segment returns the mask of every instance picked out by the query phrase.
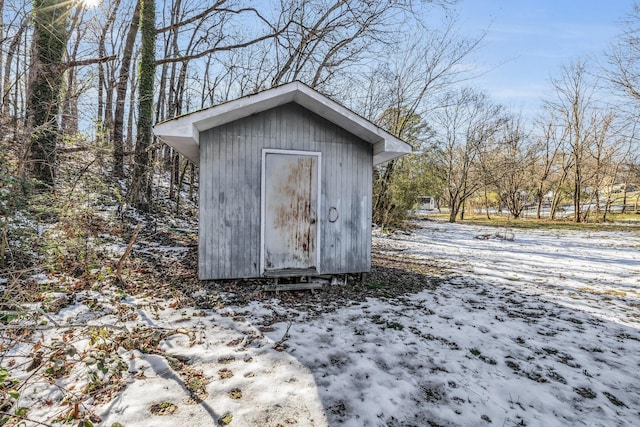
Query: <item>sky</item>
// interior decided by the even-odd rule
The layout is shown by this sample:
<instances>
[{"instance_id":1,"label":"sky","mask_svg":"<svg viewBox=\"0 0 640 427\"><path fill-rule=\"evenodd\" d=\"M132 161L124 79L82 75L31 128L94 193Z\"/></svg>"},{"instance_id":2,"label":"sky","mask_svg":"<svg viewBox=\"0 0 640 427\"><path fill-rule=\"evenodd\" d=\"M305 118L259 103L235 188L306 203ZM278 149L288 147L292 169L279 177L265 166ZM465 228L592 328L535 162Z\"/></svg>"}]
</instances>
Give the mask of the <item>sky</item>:
<instances>
[{"instance_id":1,"label":"sky","mask_svg":"<svg viewBox=\"0 0 640 427\"><path fill-rule=\"evenodd\" d=\"M487 71L473 83L488 92L495 101L513 109L527 114L537 109L542 98L550 89L550 76L557 76L562 65L579 58L597 58L603 61L603 53L621 30L623 20L632 12L634 0L461 0L458 6L461 27L466 31L477 32L488 29L484 45L476 57L482 70Z\"/></svg>"}]
</instances>

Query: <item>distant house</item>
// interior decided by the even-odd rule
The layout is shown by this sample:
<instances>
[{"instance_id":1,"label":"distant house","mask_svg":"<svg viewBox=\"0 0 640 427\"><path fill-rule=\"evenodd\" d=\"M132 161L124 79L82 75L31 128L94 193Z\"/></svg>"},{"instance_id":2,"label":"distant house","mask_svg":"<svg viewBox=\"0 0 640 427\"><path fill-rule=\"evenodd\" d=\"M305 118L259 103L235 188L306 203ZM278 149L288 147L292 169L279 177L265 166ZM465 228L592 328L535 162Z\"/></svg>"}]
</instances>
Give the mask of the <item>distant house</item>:
<instances>
[{"instance_id":1,"label":"distant house","mask_svg":"<svg viewBox=\"0 0 640 427\"><path fill-rule=\"evenodd\" d=\"M409 145L302 83L294 82L166 121L155 126L154 134L200 167L199 276L201 280L240 278L327 275L370 271L371 261L372 166L412 152Z\"/></svg>"},{"instance_id":2,"label":"distant house","mask_svg":"<svg viewBox=\"0 0 640 427\"><path fill-rule=\"evenodd\" d=\"M439 208L438 205L436 198L431 196L420 196L418 202L418 210L428 211L435 210Z\"/></svg>"}]
</instances>

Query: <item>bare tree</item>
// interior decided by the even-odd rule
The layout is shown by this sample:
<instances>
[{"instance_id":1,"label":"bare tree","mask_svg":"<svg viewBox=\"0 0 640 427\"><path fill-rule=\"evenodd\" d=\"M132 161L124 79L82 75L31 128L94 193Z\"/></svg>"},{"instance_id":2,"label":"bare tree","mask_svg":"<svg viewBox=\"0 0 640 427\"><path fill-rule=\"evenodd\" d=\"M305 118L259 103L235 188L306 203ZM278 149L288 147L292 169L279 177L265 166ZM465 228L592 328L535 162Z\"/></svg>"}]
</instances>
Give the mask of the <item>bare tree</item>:
<instances>
[{"instance_id":1,"label":"bare tree","mask_svg":"<svg viewBox=\"0 0 640 427\"><path fill-rule=\"evenodd\" d=\"M78 84L76 67L67 67L66 74L66 85L65 85L62 99L61 124L61 132L65 135L72 135L78 133L78 103L79 93L81 90ZM68 63L77 60L80 47L81 39L86 38L87 28L84 22L84 15L85 9L82 7L76 7L71 14L70 25L68 30L70 35L74 35L75 40L71 43L67 52Z\"/></svg>"},{"instance_id":2,"label":"bare tree","mask_svg":"<svg viewBox=\"0 0 640 427\"><path fill-rule=\"evenodd\" d=\"M112 87L109 74L109 68L103 64L101 62L98 66L97 97L97 108L96 121L97 132L108 144L110 141L110 136L113 119L112 114ZM114 0L114 2L108 5L109 12L105 21L100 30L100 34L98 42L98 53L99 57L103 57L107 56L107 50L106 45L108 35L112 29L120 7L121 0ZM114 168L116 175L120 173L117 163ZM114 158L114 163L118 162Z\"/></svg>"},{"instance_id":3,"label":"bare tree","mask_svg":"<svg viewBox=\"0 0 640 427\"><path fill-rule=\"evenodd\" d=\"M627 19L621 34L612 45L610 51L605 55L613 69L607 71L607 76L614 85L624 93L629 96L637 102L640 102L640 4L634 3L633 8Z\"/></svg>"},{"instance_id":4,"label":"bare tree","mask_svg":"<svg viewBox=\"0 0 640 427\"><path fill-rule=\"evenodd\" d=\"M633 116L630 116L631 121L625 125L625 129L627 132L622 135L622 141L627 141L627 146L623 149L619 158L619 162L616 167L616 171L622 185L622 190L621 213L625 213L628 206L628 199L629 191L635 188L640 188L640 154L637 149L637 139L636 135L638 130L638 125ZM636 200L635 210L637 211L638 201Z\"/></svg>"},{"instance_id":5,"label":"bare tree","mask_svg":"<svg viewBox=\"0 0 640 427\"><path fill-rule=\"evenodd\" d=\"M2 79L2 101L0 104L0 111L4 117L11 115L10 111L12 102L11 95L17 91L21 77L19 73L11 72L14 65L16 70L20 68L18 62L18 56L22 40L27 29L28 23L28 19L25 15L22 19L13 35L11 36L11 40L4 56L4 67ZM18 103L15 95L12 103L15 105ZM18 116L14 108L13 116Z\"/></svg>"},{"instance_id":6,"label":"bare tree","mask_svg":"<svg viewBox=\"0 0 640 427\"><path fill-rule=\"evenodd\" d=\"M624 213L627 206L633 203L633 209L635 213L640 212L640 191L638 191L635 199L630 199L629 192L640 188L640 155L636 152L630 152L626 161L622 164L623 184L623 189L622 212Z\"/></svg>"},{"instance_id":7,"label":"bare tree","mask_svg":"<svg viewBox=\"0 0 640 427\"><path fill-rule=\"evenodd\" d=\"M541 116L537 123L537 128L540 132L539 136L534 137L533 145L536 153L533 175L535 179L534 199L536 204L536 218L541 220L542 214L542 210L545 197L552 188L552 181L555 175L555 168L562 145L562 137L558 137L555 124L548 118Z\"/></svg>"},{"instance_id":8,"label":"bare tree","mask_svg":"<svg viewBox=\"0 0 640 427\"><path fill-rule=\"evenodd\" d=\"M411 134L415 132L414 117L420 117L428 123L434 110L448 102L446 98L440 98L446 90L472 77L474 71L461 66L462 62L478 48L484 35L473 38L458 36L455 31L456 20L452 18L444 22L443 28L428 31L424 29L424 34L412 42L402 43L406 50L398 52L396 60L389 64L383 64L374 69L365 85L367 91L361 102L355 104L355 110L363 112L364 116L378 123L395 135L410 142L418 141L418 136ZM407 174L398 170L395 160L377 168L374 201L374 218L387 217L392 199L389 190L394 177ZM403 167L414 167L416 162L403 162ZM431 156L419 156L420 160L431 161ZM431 128L423 125L422 130Z\"/></svg>"},{"instance_id":9,"label":"bare tree","mask_svg":"<svg viewBox=\"0 0 640 427\"><path fill-rule=\"evenodd\" d=\"M562 67L558 78L552 79L552 84L556 93L556 99L547 104L554 112L565 132L567 145L571 160L573 176L572 189L573 196L574 222L581 222L582 216L583 193L586 180L586 165L588 149L593 142L594 122L590 122L590 117L596 107L595 90L596 86L589 78L586 61L578 60L569 65Z\"/></svg>"},{"instance_id":10,"label":"bare tree","mask_svg":"<svg viewBox=\"0 0 640 427\"><path fill-rule=\"evenodd\" d=\"M614 182L616 174L614 170L614 157L616 148L613 142L613 137L612 133L614 116L613 112L606 112L602 114L594 114L592 117L593 137L593 141L589 148L588 154L589 170L589 177L588 179L591 196L587 203L589 207L593 206L595 213L595 222L599 221L602 209L601 200L601 192L606 188L611 188ZM605 213L609 207L605 206Z\"/></svg>"},{"instance_id":11,"label":"bare tree","mask_svg":"<svg viewBox=\"0 0 640 427\"><path fill-rule=\"evenodd\" d=\"M480 177L479 155L484 145L488 143L496 134L505 121L503 107L491 103L486 94L466 88L447 95L443 102L444 107L434 115L435 127L438 133L437 137L442 154L441 167L444 172L446 181L445 196L449 209L450 214L449 221L454 223L459 213L464 219L464 202L486 184Z\"/></svg>"},{"instance_id":12,"label":"bare tree","mask_svg":"<svg viewBox=\"0 0 640 427\"><path fill-rule=\"evenodd\" d=\"M120 65L119 76L116 82L116 100L113 118L113 172L116 177L124 177L124 117L126 105L127 92L132 58L134 54L134 46L140 23L140 16L141 0L136 0L132 16L126 37Z\"/></svg>"},{"instance_id":13,"label":"bare tree","mask_svg":"<svg viewBox=\"0 0 640 427\"><path fill-rule=\"evenodd\" d=\"M275 71L271 84L276 85L289 81L301 80L313 87L321 86L338 68L357 62L362 53L369 49L369 45L375 42L382 43L389 18L400 9L407 7L407 1L397 0L381 2L369 2L358 0L334 0L321 6L320 2L304 0L281 0L280 8L283 12L284 22L291 22L277 39Z\"/></svg>"},{"instance_id":14,"label":"bare tree","mask_svg":"<svg viewBox=\"0 0 640 427\"><path fill-rule=\"evenodd\" d=\"M493 183L496 188L501 203L515 219L519 218L527 204L531 201L534 193L534 186L531 178L535 164L537 147L529 143L529 139L524 129L524 124L521 117L514 116L505 121L498 131L495 136L497 164L490 170L486 170L486 176L492 177Z\"/></svg>"}]
</instances>

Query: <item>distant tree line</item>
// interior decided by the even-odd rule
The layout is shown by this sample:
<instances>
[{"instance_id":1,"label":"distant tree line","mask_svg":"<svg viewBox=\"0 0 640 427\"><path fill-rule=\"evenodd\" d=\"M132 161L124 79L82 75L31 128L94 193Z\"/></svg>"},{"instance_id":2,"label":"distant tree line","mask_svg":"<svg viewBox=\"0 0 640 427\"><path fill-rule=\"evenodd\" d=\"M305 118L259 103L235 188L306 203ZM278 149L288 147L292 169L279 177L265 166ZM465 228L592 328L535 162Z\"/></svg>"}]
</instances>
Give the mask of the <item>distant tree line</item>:
<instances>
[{"instance_id":1,"label":"distant tree line","mask_svg":"<svg viewBox=\"0 0 640 427\"><path fill-rule=\"evenodd\" d=\"M378 121L385 110L401 102L397 99L383 99L368 77L388 66L384 52L408 52L409 28L425 33L424 48L412 45L411 49L427 50L439 30L428 30L424 19L431 11L451 8L455 0L395 0L380 2L357 0L274 0L257 3L245 0L175 0L164 2L149 0L106 0L94 8L89 1L27 0L0 4L0 81L3 145L16 161L17 175L30 178L39 190L55 190L60 153L85 147L100 153L101 159L107 158L112 177L125 178L130 202L147 211L152 203L151 178L156 171L168 171L171 178L170 198L178 198L186 179L194 188L198 171L172 149L152 140L151 127L156 122L297 79L356 109L368 117ZM441 37L443 42L460 44L458 35L448 33ZM457 50L464 54L466 47L439 46L442 51ZM426 85L414 108L426 96ZM431 80L444 80L443 76L431 76ZM437 72L456 74L446 69Z\"/></svg>"},{"instance_id":2,"label":"distant tree line","mask_svg":"<svg viewBox=\"0 0 640 427\"><path fill-rule=\"evenodd\" d=\"M560 68L549 83L552 95L543 100L543 106L536 117L525 120L521 115L494 103L488 95L470 86L450 85L432 101L433 107L416 118L405 112L404 119L411 123L414 129L421 129L411 141L415 146L415 154L396 161L390 175L388 166L378 170L379 181L386 183L384 188L379 184L377 198L388 188L386 210L374 209L374 220L380 224L394 224L404 219L408 211L417 208L421 196L435 197L448 212L451 223L464 217L468 211L484 211L489 218L493 212L505 213L516 219L521 217L526 209L538 218L557 219L563 206L569 203L571 219L575 222L606 220L614 202L622 213L630 208L640 213L640 146L638 138L638 124L640 101L640 7L635 5L617 38L599 60L575 58Z\"/></svg>"},{"instance_id":3,"label":"distant tree line","mask_svg":"<svg viewBox=\"0 0 640 427\"><path fill-rule=\"evenodd\" d=\"M395 0L375 2L362 0L218 0L206 2L199 0L105 0L96 9L82 1L26 0L8 3L0 0L0 128L2 132L2 182L22 183L11 188L55 190L60 154L74 150L90 150L92 160L103 160L111 176L124 186L129 202L143 210L153 209L153 174L164 173L170 177L169 198L178 201L185 186L194 199L198 170L171 148L153 140L151 129L154 123L297 79L324 93L414 146L414 154L375 168L373 221L383 226L400 224L422 195L435 196L449 209L451 222L463 217L470 204L507 211L517 219L526 206L536 206L539 217L547 206L553 218L562 202L571 199L576 223L591 215L604 219L608 201L600 199L617 183L629 189L640 181L636 131L640 58L636 37L640 14L636 6L618 39L599 67L579 58L561 69L551 83L555 93L533 124L491 100L490 95L472 87L474 71L465 64L479 50L485 34L465 34L456 23L454 0Z\"/></svg>"},{"instance_id":4,"label":"distant tree line","mask_svg":"<svg viewBox=\"0 0 640 427\"><path fill-rule=\"evenodd\" d=\"M425 141L422 149L409 162L426 164L421 168L431 171L427 195L435 196L449 212L450 222L464 218L466 207L485 211L487 216L492 212L505 212L517 220L526 208L534 211L537 218L556 219L562 205L568 202L572 205L571 216L574 222L605 220L617 195L622 212L632 203L637 211L640 186L640 156L637 131L637 114L633 99L624 98L613 104L611 94L616 88L606 70L591 68L586 60L576 60L561 69L551 81L554 95L544 101L544 108L528 127L522 117L492 103L488 97L471 89L465 89L449 94L442 106L429 119L436 130ZM630 190L634 190L635 201L629 200ZM603 84L607 84L608 91L601 90Z\"/></svg>"}]
</instances>

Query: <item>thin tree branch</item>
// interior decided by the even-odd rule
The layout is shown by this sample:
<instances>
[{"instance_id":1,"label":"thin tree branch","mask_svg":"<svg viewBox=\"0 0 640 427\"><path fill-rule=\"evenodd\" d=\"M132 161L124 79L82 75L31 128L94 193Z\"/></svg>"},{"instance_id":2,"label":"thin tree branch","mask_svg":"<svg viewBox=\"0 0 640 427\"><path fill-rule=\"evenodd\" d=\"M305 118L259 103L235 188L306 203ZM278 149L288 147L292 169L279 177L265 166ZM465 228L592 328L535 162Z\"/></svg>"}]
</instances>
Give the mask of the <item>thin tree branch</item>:
<instances>
[{"instance_id":1,"label":"thin tree branch","mask_svg":"<svg viewBox=\"0 0 640 427\"><path fill-rule=\"evenodd\" d=\"M128 245L124 253L119 260L117 264L117 268L116 275L118 280L120 284L124 284L124 281L122 277L122 269L124 262L130 253L137 237L140 231L142 226L142 222L139 222L136 227Z\"/></svg>"},{"instance_id":2,"label":"thin tree branch","mask_svg":"<svg viewBox=\"0 0 640 427\"><path fill-rule=\"evenodd\" d=\"M246 42L237 44L218 47L214 47L210 49L190 55L188 55L172 58L164 58L156 61L155 66L171 63L182 63L203 57L216 52L229 51L250 46L265 40L276 37L285 30L280 31L272 34L268 34Z\"/></svg>"},{"instance_id":3,"label":"thin tree branch","mask_svg":"<svg viewBox=\"0 0 640 427\"><path fill-rule=\"evenodd\" d=\"M107 56L98 58L94 58L82 60L71 61L66 63L66 68L70 68L89 65L106 62L113 61L117 59L116 55Z\"/></svg>"}]
</instances>

